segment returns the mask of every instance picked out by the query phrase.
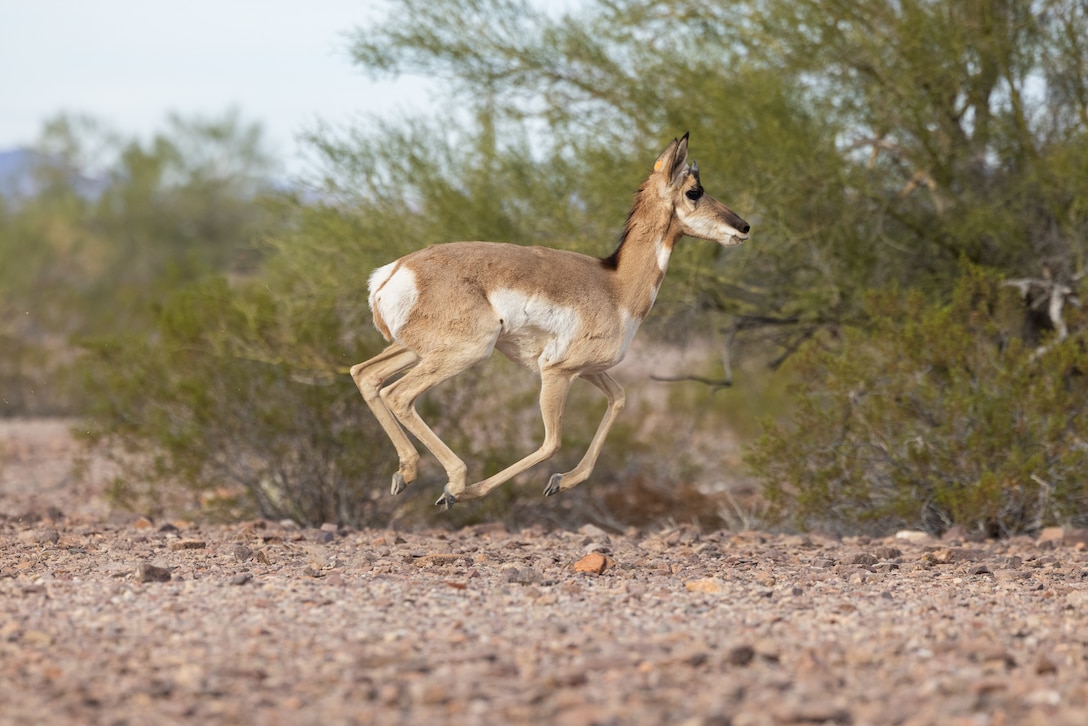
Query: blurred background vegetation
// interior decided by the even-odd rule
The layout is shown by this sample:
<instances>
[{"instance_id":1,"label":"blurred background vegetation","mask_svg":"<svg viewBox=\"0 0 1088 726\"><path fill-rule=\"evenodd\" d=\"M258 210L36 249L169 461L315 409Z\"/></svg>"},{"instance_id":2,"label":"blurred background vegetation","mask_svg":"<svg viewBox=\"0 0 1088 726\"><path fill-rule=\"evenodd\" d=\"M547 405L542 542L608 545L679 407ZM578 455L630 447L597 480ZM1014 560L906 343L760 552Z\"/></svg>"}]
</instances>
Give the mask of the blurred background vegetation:
<instances>
[{"instance_id":1,"label":"blurred background vegetation","mask_svg":"<svg viewBox=\"0 0 1088 726\"><path fill-rule=\"evenodd\" d=\"M1084 331L1077 303L1088 235L1088 8L1075 0L866 1L774 0L728 3L587 0L560 17L524 0L398 0L384 18L351 35L352 58L361 70L380 78L419 74L440 79L448 93L427 116L310 131L315 170L288 185L272 178L260 128L230 113L215 119L170 118L150 143L123 138L90 119L61 115L43 128L31 186L0 195L0 415L78 415L90 442L111 451L124 467L113 490L117 503L151 513L179 505L205 516L291 517L305 524L456 524L501 518L511 524L652 526L667 522L881 532L903 526L940 532L955 524L988 536L1030 532L1049 524L1087 524ZM428 244L461 239L489 239L609 254L635 191L661 147L687 130L708 190L753 223L752 240L735 251L693 241L680 246L640 349L677 364L631 368L623 383L636 391L591 482L558 498L541 499L544 470L440 517L430 510L440 473L433 461L407 495L393 500L386 491L396 457L345 372L383 346L366 309L365 278L374 267ZM420 412L481 477L533 447L540 434L533 378L497 359L427 395ZM588 387L575 390L556 471L577 462L604 405ZM702 380L654 384L651 373Z\"/></svg>"}]
</instances>

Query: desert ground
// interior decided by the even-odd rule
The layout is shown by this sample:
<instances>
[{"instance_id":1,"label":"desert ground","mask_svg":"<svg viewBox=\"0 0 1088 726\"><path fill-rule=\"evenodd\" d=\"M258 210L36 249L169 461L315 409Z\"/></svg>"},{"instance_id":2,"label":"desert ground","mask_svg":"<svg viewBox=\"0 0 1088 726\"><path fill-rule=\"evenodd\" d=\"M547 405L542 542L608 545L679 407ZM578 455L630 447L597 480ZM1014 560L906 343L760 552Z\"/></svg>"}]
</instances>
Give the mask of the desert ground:
<instances>
[{"instance_id":1,"label":"desert ground","mask_svg":"<svg viewBox=\"0 0 1088 726\"><path fill-rule=\"evenodd\" d=\"M0 723L5 724L606 724L754 725L759 724L1086 724L1088 716L1088 532L1050 529L1033 538L975 542L956 530L939 541L911 531L880 539L701 530L683 524L646 531L611 532L588 525L578 531L508 530L494 523L456 531L353 530L332 524L306 530L287 522L250 521L227 525L153 520L111 508L103 494L107 478L81 455L69 432L73 421L15 420L0 423Z\"/></svg>"}]
</instances>

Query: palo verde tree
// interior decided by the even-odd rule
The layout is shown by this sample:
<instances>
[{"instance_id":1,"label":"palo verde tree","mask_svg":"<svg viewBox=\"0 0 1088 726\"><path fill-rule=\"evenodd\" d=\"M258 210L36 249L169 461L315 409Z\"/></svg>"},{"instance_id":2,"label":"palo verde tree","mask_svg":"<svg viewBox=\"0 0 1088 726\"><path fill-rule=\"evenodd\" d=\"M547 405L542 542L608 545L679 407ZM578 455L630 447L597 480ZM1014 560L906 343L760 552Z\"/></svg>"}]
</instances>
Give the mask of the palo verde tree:
<instances>
[{"instance_id":1,"label":"palo verde tree","mask_svg":"<svg viewBox=\"0 0 1088 726\"><path fill-rule=\"evenodd\" d=\"M1088 10L1073 0L1007 0L896 2L759 0L742 5L679 1L664 5L646 0L584 3L575 14L554 17L520 0L437 1L403 0L392 7L387 21L357 34L354 58L372 73L415 73L442 78L462 101L487 110L501 121L536 128L548 152L577 162L579 173L572 192L594 211L604 206L601 181L645 157L651 147L680 128L690 130L704 167L725 176L723 195L754 220L755 235L746 250L717 265L679 256L675 263L688 271L689 285L664 291L675 313L700 305L735 316L734 328L777 331L783 354L820 329L856 320L861 290L894 282L947 292L961 257L1020 276L1036 272L1044 261L1063 278L1083 269L1088 178ZM586 240L608 238L600 226L587 230Z\"/></svg>"}]
</instances>

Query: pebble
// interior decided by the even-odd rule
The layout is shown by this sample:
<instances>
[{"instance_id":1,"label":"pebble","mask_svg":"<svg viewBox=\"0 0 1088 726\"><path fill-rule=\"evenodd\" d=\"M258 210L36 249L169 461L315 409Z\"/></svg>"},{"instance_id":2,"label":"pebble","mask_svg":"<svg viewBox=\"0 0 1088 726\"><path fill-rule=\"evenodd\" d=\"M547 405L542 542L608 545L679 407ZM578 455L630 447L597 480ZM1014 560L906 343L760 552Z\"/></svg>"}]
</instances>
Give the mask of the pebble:
<instances>
[{"instance_id":1,"label":"pebble","mask_svg":"<svg viewBox=\"0 0 1088 726\"><path fill-rule=\"evenodd\" d=\"M143 583L154 582L168 582L171 578L171 568L154 565L149 563L144 562L137 565L136 576L138 581Z\"/></svg>"},{"instance_id":2,"label":"pebble","mask_svg":"<svg viewBox=\"0 0 1088 726\"><path fill-rule=\"evenodd\" d=\"M610 557L599 552L591 552L579 560L574 564L574 571L576 572L600 575L611 567L615 566L615 561Z\"/></svg>"}]
</instances>

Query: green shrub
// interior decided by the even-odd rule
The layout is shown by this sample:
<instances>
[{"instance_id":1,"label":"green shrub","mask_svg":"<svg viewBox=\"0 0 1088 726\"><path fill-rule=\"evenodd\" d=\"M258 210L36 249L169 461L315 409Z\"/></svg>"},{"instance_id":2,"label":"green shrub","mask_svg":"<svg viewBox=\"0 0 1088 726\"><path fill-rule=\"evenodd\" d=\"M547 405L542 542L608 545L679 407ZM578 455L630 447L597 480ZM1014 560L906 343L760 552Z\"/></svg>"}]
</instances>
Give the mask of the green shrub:
<instances>
[{"instance_id":1,"label":"green shrub","mask_svg":"<svg viewBox=\"0 0 1088 726\"><path fill-rule=\"evenodd\" d=\"M122 471L113 492L116 503L154 513L169 501L176 507L180 492L188 492L193 509L219 509L227 516L290 517L307 524L367 519L378 506L373 472L389 470L388 452L372 443L380 433L367 417L368 412L343 394L351 379L262 356L262 343L275 334L280 307L255 289L233 290L220 278L169 295L162 304L154 334L103 339L87 343L91 354L84 362L87 386L98 393L89 395L89 436L121 454Z\"/></svg>"},{"instance_id":2,"label":"green shrub","mask_svg":"<svg viewBox=\"0 0 1088 726\"><path fill-rule=\"evenodd\" d=\"M535 522L566 525L607 519L588 490L540 509L547 472L541 466L481 502L467 503L440 517L432 512L444 478L441 469L422 447L420 480L399 498L389 495L389 477L396 468L396 453L346 372L349 365L377 352L383 343L376 331L348 331L337 315L317 313L324 306L300 306L289 296L275 296L262 284L229 285L220 277L169 294L161 304L153 333L84 341L88 353L80 362L88 408L84 435L121 466L111 493L116 505L155 515L167 512L228 519L245 517L290 518L306 526L332 522L356 526L429 523L452 526L502 518L515 527ZM471 477L496 471L537 447L543 432L536 403L538 379L499 358L435 389L419 400L420 413L469 464ZM563 450L548 465L556 470L571 468L578 461L603 411L605 399L587 385L571 401ZM611 466L624 472L623 453L603 457L601 482ZM352 355L340 341L365 336L369 342ZM618 425L614 442L622 448L625 428Z\"/></svg>"},{"instance_id":3,"label":"green shrub","mask_svg":"<svg viewBox=\"0 0 1088 726\"><path fill-rule=\"evenodd\" d=\"M1050 523L1083 522L1088 515L1088 375L1088 357L1084 335L1075 335L1041 352L1021 342L1024 307L1015 290L1001 284L997 275L969 267L960 278L950 303L936 306L916 292L874 292L866 302L867 330L847 330L835 345L812 345L794 360L796 411L785 425L770 423L747 457L778 520L803 528L879 532L906 525L939 532L954 524L992 536L1034 531Z\"/></svg>"}]
</instances>

